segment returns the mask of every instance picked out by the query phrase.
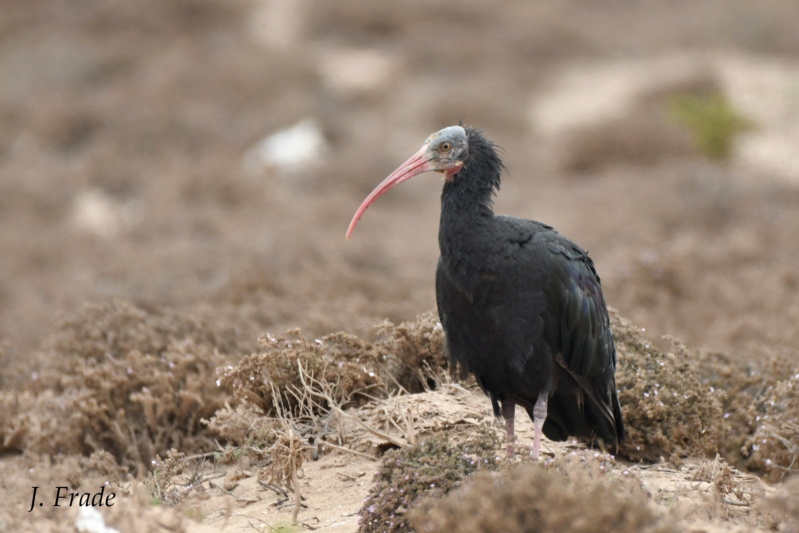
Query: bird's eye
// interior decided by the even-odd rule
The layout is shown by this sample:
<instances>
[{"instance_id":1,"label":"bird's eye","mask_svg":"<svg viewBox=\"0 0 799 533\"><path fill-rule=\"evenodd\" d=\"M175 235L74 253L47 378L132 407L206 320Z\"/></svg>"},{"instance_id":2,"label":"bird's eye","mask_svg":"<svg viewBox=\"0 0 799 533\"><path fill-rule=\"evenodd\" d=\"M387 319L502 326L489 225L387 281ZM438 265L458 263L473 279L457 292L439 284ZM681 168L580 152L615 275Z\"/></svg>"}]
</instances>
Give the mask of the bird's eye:
<instances>
[{"instance_id":1,"label":"bird's eye","mask_svg":"<svg viewBox=\"0 0 799 533\"><path fill-rule=\"evenodd\" d=\"M452 144L448 142L444 142L440 144L439 148L441 152L447 152L451 150L452 148Z\"/></svg>"}]
</instances>

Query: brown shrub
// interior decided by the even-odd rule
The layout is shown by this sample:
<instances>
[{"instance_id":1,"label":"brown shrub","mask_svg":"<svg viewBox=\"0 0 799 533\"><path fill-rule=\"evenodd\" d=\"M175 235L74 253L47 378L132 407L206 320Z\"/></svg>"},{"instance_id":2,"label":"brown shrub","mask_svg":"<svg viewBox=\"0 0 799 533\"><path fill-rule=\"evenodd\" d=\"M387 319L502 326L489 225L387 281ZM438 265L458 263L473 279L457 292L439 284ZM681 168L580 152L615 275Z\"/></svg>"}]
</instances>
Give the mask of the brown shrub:
<instances>
[{"instance_id":1,"label":"brown shrub","mask_svg":"<svg viewBox=\"0 0 799 533\"><path fill-rule=\"evenodd\" d=\"M440 497L459 485L465 478L480 469L497 469L496 450L500 443L494 432L485 428L475 436L460 444L452 444L447 441L447 435L443 433L432 436L421 444L387 452L373 480L373 484L360 512L359 533L392 533L410 531L406 514L423 496Z\"/></svg>"},{"instance_id":2,"label":"brown shrub","mask_svg":"<svg viewBox=\"0 0 799 533\"><path fill-rule=\"evenodd\" d=\"M723 394L714 387L700 383L697 356L674 340L674 353L664 353L654 348L641 333L640 329L611 309L611 320L618 354L617 383L627 436L619 451L622 456L632 459L654 460L660 457L674 459L688 455L710 455L715 453L725 429L721 405Z\"/></svg>"},{"instance_id":3,"label":"brown shrub","mask_svg":"<svg viewBox=\"0 0 799 533\"><path fill-rule=\"evenodd\" d=\"M428 388L434 388L436 375L449 367L445 350L445 336L436 313L431 311L421 314L414 320L395 325L387 321L377 327L378 333L386 337L375 345L381 361L385 364L394 381L409 392L420 392Z\"/></svg>"},{"instance_id":4,"label":"brown shrub","mask_svg":"<svg viewBox=\"0 0 799 533\"><path fill-rule=\"evenodd\" d=\"M245 356L236 367L229 366L219 370L219 381L231 391L236 400L255 406L268 416L276 414L276 402L282 405L288 415L299 415L299 396L309 380L325 385L330 384L331 399L341 406L351 405L366 398L366 394L384 387L383 381L378 374L375 355L371 344L346 333L335 333L313 341L303 337L299 329L295 329L278 338L268 334L259 339L263 351ZM325 409L331 406L321 405Z\"/></svg>"},{"instance_id":5,"label":"brown shrub","mask_svg":"<svg viewBox=\"0 0 799 533\"><path fill-rule=\"evenodd\" d=\"M376 327L381 338L373 344L346 333L338 332L312 341L304 337L299 329L290 330L278 338L268 334L260 337L261 351L245 356L238 365L218 369L220 383L232 391L232 400L205 422L209 428L232 444L240 445L250 443L261 445L273 445L277 423L276 417L289 416L297 422L312 428L331 408L330 401L339 407L353 406L375 397L385 397L389 391L401 387L415 392L433 384L436 373L446 369L446 357L443 350L443 333L433 313L424 313L415 320L395 325L387 321Z\"/></svg>"},{"instance_id":6,"label":"brown shrub","mask_svg":"<svg viewBox=\"0 0 799 533\"><path fill-rule=\"evenodd\" d=\"M215 369L230 360L216 346L232 348L237 344L230 333L220 334L206 324L168 311L151 313L123 301L87 306L62 324L43 352L51 366L43 369L24 391L17 393L5 423L0 425L0 432L7 444L29 452L51 455L90 454L101 451L109 452L123 467L134 470L146 470L157 453L176 447L188 453L207 449L214 444L207 429L199 423L202 417L209 417L223 405L224 394L215 383ZM8 404L10 400L4 395L1 401Z\"/></svg>"},{"instance_id":7,"label":"brown shrub","mask_svg":"<svg viewBox=\"0 0 799 533\"><path fill-rule=\"evenodd\" d=\"M258 407L245 403L232 407L228 402L222 407L217 410L211 419L201 421L208 426L209 430L220 436L228 443L237 445L252 444L258 446L273 444L279 424L277 419L265 416L263 412Z\"/></svg>"},{"instance_id":8,"label":"brown shrub","mask_svg":"<svg viewBox=\"0 0 799 533\"><path fill-rule=\"evenodd\" d=\"M725 433L720 443L720 452L732 463L740 468L756 472L771 481L780 481L790 472L799 470L799 367L796 363L783 358L776 357L763 362L747 363L736 362L723 354L709 353L703 355L700 361L703 379L708 383L726 391L723 407L723 416L730 430Z\"/></svg>"},{"instance_id":9,"label":"brown shrub","mask_svg":"<svg viewBox=\"0 0 799 533\"><path fill-rule=\"evenodd\" d=\"M763 413L756 417L756 429L753 435L746 440L742 452L750 454L746 466L765 473L767 480L780 481L789 473L799 473L799 371L792 376L775 383L770 387L764 400L758 407Z\"/></svg>"},{"instance_id":10,"label":"brown shrub","mask_svg":"<svg viewBox=\"0 0 799 533\"><path fill-rule=\"evenodd\" d=\"M214 444L200 421L201 417L210 417L223 403L223 394L214 383L214 371L225 359L207 346L182 343L170 347L158 357L133 350L122 358L99 361L88 359L76 361L71 374L62 376L57 387L61 392L46 390L34 397L27 398L30 408L19 411L12 424L12 432L24 432L23 446L26 451L51 455L89 454L103 450L112 454L120 464L133 470L146 470L156 454L176 447L189 453L207 449Z\"/></svg>"},{"instance_id":11,"label":"brown shrub","mask_svg":"<svg viewBox=\"0 0 799 533\"><path fill-rule=\"evenodd\" d=\"M690 477L691 481L707 482L711 485L719 502L723 502L731 496L738 502L749 503L752 501L751 490L748 483L752 480L739 474L723 459L718 455L713 459L706 459L701 462Z\"/></svg>"},{"instance_id":12,"label":"brown shrub","mask_svg":"<svg viewBox=\"0 0 799 533\"><path fill-rule=\"evenodd\" d=\"M675 532L680 530L677 525L656 513L648 504L647 495L635 479L601 474L599 469L573 458L567 458L548 467L523 463L498 472L481 472L439 501L427 499L409 513L409 521L417 533L439 533L457 531L463 533L541 533L554 532L563 533L591 531L638 532Z\"/></svg>"}]
</instances>

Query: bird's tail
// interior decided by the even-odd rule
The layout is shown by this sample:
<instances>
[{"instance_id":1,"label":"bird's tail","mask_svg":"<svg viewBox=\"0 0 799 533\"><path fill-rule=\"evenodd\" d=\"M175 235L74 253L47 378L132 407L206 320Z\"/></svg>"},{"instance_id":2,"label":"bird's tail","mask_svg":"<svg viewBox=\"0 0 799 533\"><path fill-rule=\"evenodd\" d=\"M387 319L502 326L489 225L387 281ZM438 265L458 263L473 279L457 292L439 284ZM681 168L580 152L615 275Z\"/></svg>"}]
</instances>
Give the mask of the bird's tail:
<instances>
[{"instance_id":1,"label":"bird's tail","mask_svg":"<svg viewBox=\"0 0 799 533\"><path fill-rule=\"evenodd\" d=\"M624 438L625 434L620 407L617 396L614 390L608 399L610 405L598 403L594 398L584 398L580 402L574 394L556 392L549 403L549 412L543 430L545 435L550 439L556 441L563 441L570 437L575 437L592 440L599 439L610 449L617 449ZM532 410L528 411L532 419Z\"/></svg>"}]
</instances>

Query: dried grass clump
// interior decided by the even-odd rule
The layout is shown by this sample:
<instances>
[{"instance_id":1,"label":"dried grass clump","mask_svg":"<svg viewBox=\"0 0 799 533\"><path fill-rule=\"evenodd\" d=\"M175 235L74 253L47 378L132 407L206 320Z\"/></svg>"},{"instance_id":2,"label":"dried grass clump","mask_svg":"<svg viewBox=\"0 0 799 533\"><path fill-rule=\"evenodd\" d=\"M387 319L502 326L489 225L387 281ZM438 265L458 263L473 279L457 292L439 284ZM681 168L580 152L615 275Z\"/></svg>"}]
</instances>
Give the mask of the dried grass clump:
<instances>
[{"instance_id":1,"label":"dried grass clump","mask_svg":"<svg viewBox=\"0 0 799 533\"><path fill-rule=\"evenodd\" d=\"M799 471L799 368L796 363L782 358L774 358L765 362L751 363L739 363L722 354L704 354L701 363L702 375L707 382L726 391L723 416L731 429L724 436L720 444L721 453L732 463L743 469L758 473L770 481L780 481L789 473Z\"/></svg>"},{"instance_id":2,"label":"dried grass clump","mask_svg":"<svg viewBox=\"0 0 799 533\"><path fill-rule=\"evenodd\" d=\"M444 332L436 313L431 311L421 314L414 320L395 325L387 321L377 327L378 333L386 338L375 344L375 348L396 383L409 392L416 393L435 386L436 376L448 369Z\"/></svg>"},{"instance_id":3,"label":"dried grass clump","mask_svg":"<svg viewBox=\"0 0 799 533\"><path fill-rule=\"evenodd\" d=\"M762 404L756 407L763 413L756 417L756 429L753 435L745 441L743 453L748 454L747 466L765 474L766 479L773 481L780 481L789 473L799 474L799 371L795 375L776 383L770 387Z\"/></svg>"},{"instance_id":4,"label":"dried grass clump","mask_svg":"<svg viewBox=\"0 0 799 533\"><path fill-rule=\"evenodd\" d=\"M697 356L674 340L674 353L663 353L651 346L637 327L611 309L611 320L618 354L617 383L627 436L619 451L622 456L632 459L655 460L662 457L672 460L689 455L714 455L726 430L722 413L723 392L699 382L699 367L696 360Z\"/></svg>"},{"instance_id":5,"label":"dried grass clump","mask_svg":"<svg viewBox=\"0 0 799 533\"><path fill-rule=\"evenodd\" d=\"M206 422L209 428L229 443L239 445L273 446L276 435L277 418L288 418L294 421L295 430L312 435L308 440L318 445L318 437L329 430L330 421L341 415L343 409L361 404L369 399L386 397L389 391L401 388L417 392L430 385L446 367L443 332L433 313L424 313L415 320L395 325L387 321L376 327L381 339L373 344L341 331L312 341L304 337L299 329L290 330L279 338L268 334L259 339L262 349L243 358L237 366L227 366L218 370L220 383L233 392L231 400Z\"/></svg>"},{"instance_id":6,"label":"dried grass clump","mask_svg":"<svg viewBox=\"0 0 799 533\"><path fill-rule=\"evenodd\" d=\"M133 350L119 358L74 358L70 372L59 377L55 387L36 395L27 392L23 399L28 407L18 412L11 425L11 434L24 434L20 440L25 451L51 455L90 454L103 450L113 455L119 464L134 471L147 470L156 454L174 447L188 453L208 449L213 443L207 429L199 423L202 417L209 417L224 404L223 394L214 383L214 371L226 358L208 346L199 346L189 342L169 345L157 356Z\"/></svg>"},{"instance_id":7,"label":"dried grass clump","mask_svg":"<svg viewBox=\"0 0 799 533\"><path fill-rule=\"evenodd\" d=\"M367 398L366 394L384 388L384 382L379 375L375 355L371 344L343 332L335 333L313 341L304 338L299 329L295 329L278 338L267 334L259 339L262 348L260 352L245 356L237 366L229 366L219 370L219 381L233 392L233 397L237 400L254 406L267 415L275 415L275 405L281 405L288 415L300 415L302 391L309 380L325 385L329 384L334 395L332 399L340 406L345 407Z\"/></svg>"},{"instance_id":8,"label":"dried grass clump","mask_svg":"<svg viewBox=\"0 0 799 533\"><path fill-rule=\"evenodd\" d=\"M720 501L733 497L734 501L747 503L751 503L751 495L742 476L731 468L724 459L717 455L713 460L707 459L703 460L699 465L690 478L693 481L697 481L710 483Z\"/></svg>"},{"instance_id":9,"label":"dried grass clump","mask_svg":"<svg viewBox=\"0 0 799 533\"><path fill-rule=\"evenodd\" d=\"M372 487L360 512L359 533L393 533L409 531L407 513L423 496L440 497L459 485L464 479L480 469L497 469L496 451L500 443L494 432L484 429L469 440L459 444L449 444L446 434L437 434L418 445L387 452L374 478Z\"/></svg>"},{"instance_id":10,"label":"dried grass clump","mask_svg":"<svg viewBox=\"0 0 799 533\"><path fill-rule=\"evenodd\" d=\"M497 472L480 472L456 490L439 500L427 499L409 513L409 521L417 533L440 533L456 531L462 533L575 533L587 531L611 531L621 533L663 533L680 531L677 525L656 513L649 505L646 493L635 479L601 474L597 468L588 468L579 461L564 459L553 469L538 465L522 464Z\"/></svg>"},{"instance_id":11,"label":"dried grass clump","mask_svg":"<svg viewBox=\"0 0 799 533\"><path fill-rule=\"evenodd\" d=\"M259 481L265 481L269 484L286 486L294 493L294 506L292 512L292 522L296 524L302 501L301 489L299 481L303 476L302 467L308 448L300 435L295 432L289 419L281 418L282 426L275 442L268 451L271 460L268 465L261 468L258 475Z\"/></svg>"},{"instance_id":12,"label":"dried grass clump","mask_svg":"<svg viewBox=\"0 0 799 533\"><path fill-rule=\"evenodd\" d=\"M224 406L215 412L211 420L202 420L213 433L220 435L223 439L229 443L240 445L253 445L259 447L273 443L279 426L278 419L266 417L260 409L250 404L240 404L233 407L226 402Z\"/></svg>"},{"instance_id":13,"label":"dried grass clump","mask_svg":"<svg viewBox=\"0 0 799 533\"><path fill-rule=\"evenodd\" d=\"M173 448L167 451L164 459L158 454L153 461L154 467L145 481L145 485L155 498L154 503L167 503L173 505L177 504L183 500L184 492L180 484L174 481L182 475L183 475L189 466L189 462L185 453L180 452Z\"/></svg>"}]
</instances>

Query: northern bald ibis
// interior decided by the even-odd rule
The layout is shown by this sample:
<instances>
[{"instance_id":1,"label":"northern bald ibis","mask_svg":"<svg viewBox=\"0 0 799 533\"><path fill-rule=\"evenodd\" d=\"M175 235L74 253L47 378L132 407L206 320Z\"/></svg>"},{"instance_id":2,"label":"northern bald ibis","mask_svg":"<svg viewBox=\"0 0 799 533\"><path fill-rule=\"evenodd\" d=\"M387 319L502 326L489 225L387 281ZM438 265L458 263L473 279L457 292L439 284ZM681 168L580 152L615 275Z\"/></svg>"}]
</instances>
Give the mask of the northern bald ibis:
<instances>
[{"instance_id":1,"label":"northern bald ibis","mask_svg":"<svg viewBox=\"0 0 799 533\"><path fill-rule=\"evenodd\" d=\"M346 233L348 240L365 210L386 191L418 174L432 170L444 174L439 233L440 256L436 274L436 293L439 317L445 332L450 361L466 373L471 373L490 398L495 416L505 418L509 456L514 454L514 417L516 404L525 408L535 424L533 458L538 458L542 433L554 441L578 437L616 447L624 439L624 428L615 383L616 351L599 277L586 251L545 224L531 220L493 214L492 200L498 190L504 166L493 143L477 129L453 125L429 136L419 151L377 186L359 206Z\"/></svg>"}]
</instances>

